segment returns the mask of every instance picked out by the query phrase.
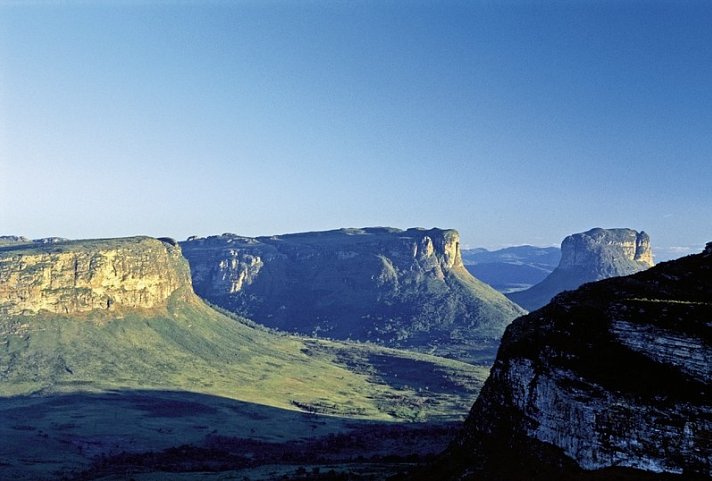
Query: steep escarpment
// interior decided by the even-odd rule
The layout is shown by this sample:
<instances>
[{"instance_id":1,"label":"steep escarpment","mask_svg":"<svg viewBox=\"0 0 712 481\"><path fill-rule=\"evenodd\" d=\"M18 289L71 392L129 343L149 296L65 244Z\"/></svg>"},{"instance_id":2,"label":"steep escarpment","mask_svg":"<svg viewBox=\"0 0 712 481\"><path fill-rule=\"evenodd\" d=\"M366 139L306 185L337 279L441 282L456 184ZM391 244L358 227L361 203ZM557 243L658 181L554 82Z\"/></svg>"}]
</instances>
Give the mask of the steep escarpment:
<instances>
[{"instance_id":1,"label":"steep escarpment","mask_svg":"<svg viewBox=\"0 0 712 481\"><path fill-rule=\"evenodd\" d=\"M455 230L368 228L253 238L247 238L229 234L204 238L192 238L181 244L185 256L189 260L196 292L213 303L268 326L294 332L346 339L370 340L392 346L417 347L460 357L470 350L473 343L492 342L500 337L506 325L522 311L493 289L472 277L462 263L458 234Z\"/></svg>"},{"instance_id":2,"label":"steep escarpment","mask_svg":"<svg viewBox=\"0 0 712 481\"><path fill-rule=\"evenodd\" d=\"M110 310L125 308L138 308L151 309L166 306L170 296L180 288L190 289L190 274L178 247L149 237L137 237L123 239L76 241L51 240L0 247L0 316L24 315L41 312L71 314L93 311L97 309Z\"/></svg>"},{"instance_id":3,"label":"steep escarpment","mask_svg":"<svg viewBox=\"0 0 712 481\"><path fill-rule=\"evenodd\" d=\"M170 390L198 392L288 409L358 417L422 419L464 415L488 370L448 359L379 347L300 338L272 333L239 316L229 316L208 306L192 291L189 267L174 239L137 238L47 242L14 241L0 248L0 397L41 393L48 395L89 390ZM428 377L419 377L419 372L428 372Z\"/></svg>"},{"instance_id":4,"label":"steep escarpment","mask_svg":"<svg viewBox=\"0 0 712 481\"><path fill-rule=\"evenodd\" d=\"M439 479L506 480L553 479L607 479L614 469L625 469L629 480L651 473L679 474L686 479L712 476L712 395L710 391L712 350L712 242L703 253L662 264L638 274L588 284L573 292L558 295L548 306L514 321L505 332L493 369L466 422L463 432L437 467Z\"/></svg>"},{"instance_id":5,"label":"steep escarpment","mask_svg":"<svg viewBox=\"0 0 712 481\"><path fill-rule=\"evenodd\" d=\"M510 299L526 309L534 310L546 304L557 294L566 290L572 290L587 282L591 282L612 277L629 275L653 266L653 259L649 236L644 232L640 232L630 229L606 229L596 228L583 233L574 234L565 238L561 246L561 259L557 268L541 282L526 290L507 294Z\"/></svg>"}]
</instances>

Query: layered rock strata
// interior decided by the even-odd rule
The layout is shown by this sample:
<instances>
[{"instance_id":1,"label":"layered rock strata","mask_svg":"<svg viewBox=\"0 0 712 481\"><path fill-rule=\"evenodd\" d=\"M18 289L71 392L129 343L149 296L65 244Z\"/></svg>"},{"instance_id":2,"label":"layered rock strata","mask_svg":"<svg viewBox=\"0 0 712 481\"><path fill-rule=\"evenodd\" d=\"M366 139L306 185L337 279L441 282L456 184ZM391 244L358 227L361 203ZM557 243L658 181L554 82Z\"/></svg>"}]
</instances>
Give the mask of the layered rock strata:
<instances>
[{"instance_id":1,"label":"layered rock strata","mask_svg":"<svg viewBox=\"0 0 712 481\"><path fill-rule=\"evenodd\" d=\"M583 479L607 479L583 476L586 471L595 473L627 468L631 479L651 473L677 474L688 480L712 475L712 394L710 390L712 350L712 242L703 253L662 264L638 274L588 284L573 292L559 295L548 306L516 320L507 328L492 371L466 422L465 429L438 468L442 479Z\"/></svg>"},{"instance_id":2,"label":"layered rock strata","mask_svg":"<svg viewBox=\"0 0 712 481\"><path fill-rule=\"evenodd\" d=\"M181 244L184 254L190 262L193 282L197 293L211 302L271 327L306 334L374 341L397 346L435 346L476 339L498 340L508 322L523 312L497 292L470 276L462 262L458 234L455 230L368 228L251 238L228 234L204 238L191 238Z\"/></svg>"},{"instance_id":3,"label":"layered rock strata","mask_svg":"<svg viewBox=\"0 0 712 481\"><path fill-rule=\"evenodd\" d=\"M51 242L0 247L0 314L7 316L39 313L45 311L51 313L71 314L91 311L96 309L111 310L122 308L141 308L150 309L165 306L170 296L181 287L190 287L190 277L188 267L181 255L180 247L148 237L121 239L81 241L67 241L55 240Z\"/></svg>"}]
</instances>

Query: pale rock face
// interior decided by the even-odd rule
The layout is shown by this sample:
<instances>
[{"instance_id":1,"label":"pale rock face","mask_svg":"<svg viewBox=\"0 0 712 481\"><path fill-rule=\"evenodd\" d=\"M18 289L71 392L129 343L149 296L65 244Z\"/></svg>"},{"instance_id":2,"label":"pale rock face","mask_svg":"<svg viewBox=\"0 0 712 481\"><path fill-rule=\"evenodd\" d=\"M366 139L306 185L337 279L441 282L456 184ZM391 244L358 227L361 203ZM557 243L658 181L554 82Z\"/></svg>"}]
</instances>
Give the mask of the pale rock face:
<instances>
[{"instance_id":1,"label":"pale rock face","mask_svg":"<svg viewBox=\"0 0 712 481\"><path fill-rule=\"evenodd\" d=\"M79 242L64 243L60 241L51 243L51 247L29 247L25 249L0 249L0 313L8 316L44 312L66 314L122 308L143 308L150 309L165 306L170 295L181 287L190 286L189 272L178 248L151 238L131 238L102 241L90 241L85 245Z\"/></svg>"},{"instance_id":2,"label":"pale rock face","mask_svg":"<svg viewBox=\"0 0 712 481\"><path fill-rule=\"evenodd\" d=\"M260 269L263 265L262 259L258 256L247 254L242 254L234 250L228 252L228 257L222 260L218 264L218 270L219 274L214 279L217 285L231 293L239 292L245 284L251 284L253 280L259 273Z\"/></svg>"},{"instance_id":3,"label":"pale rock face","mask_svg":"<svg viewBox=\"0 0 712 481\"><path fill-rule=\"evenodd\" d=\"M622 272L617 272L617 275L623 275L654 266L649 236L643 232L639 233L630 229L593 229L587 232L573 235L566 237L561 245L562 255L559 268L568 269L576 267L597 268L603 271L610 270L609 264L614 264L618 259L630 262L630 267L623 263L618 263L621 267Z\"/></svg>"},{"instance_id":4,"label":"pale rock face","mask_svg":"<svg viewBox=\"0 0 712 481\"><path fill-rule=\"evenodd\" d=\"M712 347L700 336L681 333L671 329L666 329L650 325L641 325L622 320L615 320L611 323L610 331L621 344L634 351L657 362L673 366L690 376L706 383L712 382Z\"/></svg>"},{"instance_id":5,"label":"pale rock face","mask_svg":"<svg viewBox=\"0 0 712 481\"><path fill-rule=\"evenodd\" d=\"M527 359L513 359L497 369L504 369L503 379L508 385L513 406L525 415L526 436L558 447L581 467L588 470L617 466L629 467L656 472L682 473L685 466L680 458L687 458L687 463L699 465L710 462L704 443L705 433L712 431L712 408L681 404L671 409L662 410L619 396L585 380L571 371L561 370L543 371Z\"/></svg>"},{"instance_id":6,"label":"pale rock face","mask_svg":"<svg viewBox=\"0 0 712 481\"><path fill-rule=\"evenodd\" d=\"M712 243L703 253L668 262L631 276L614 278L584 285L577 290L557 296L548 306L516 320L507 328L491 373L467 420L465 430L453 449L453 459L466 469L484 459L494 459L482 479L495 479L512 459L526 459L552 466L576 466L588 470L625 466L643 471L712 476L712 404L708 393L712 375L712 340L709 321L712 311ZM633 259L638 240L631 236L627 247ZM503 455L502 450L512 446L517 450Z\"/></svg>"}]
</instances>

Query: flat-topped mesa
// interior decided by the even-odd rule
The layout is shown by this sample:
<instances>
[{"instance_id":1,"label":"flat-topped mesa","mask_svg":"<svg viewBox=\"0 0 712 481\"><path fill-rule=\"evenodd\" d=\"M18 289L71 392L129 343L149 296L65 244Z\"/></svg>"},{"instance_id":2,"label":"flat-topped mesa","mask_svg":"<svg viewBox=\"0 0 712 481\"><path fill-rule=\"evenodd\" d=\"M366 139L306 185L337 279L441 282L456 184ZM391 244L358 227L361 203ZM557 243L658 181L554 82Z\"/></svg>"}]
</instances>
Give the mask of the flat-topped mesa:
<instances>
[{"instance_id":1,"label":"flat-topped mesa","mask_svg":"<svg viewBox=\"0 0 712 481\"><path fill-rule=\"evenodd\" d=\"M170 296L182 287L191 287L189 269L181 254L180 247L148 237L79 241L60 241L0 247L0 314L8 316L34 314L44 311L59 314L69 314L101 310L114 310L124 308L141 308L148 309L165 307Z\"/></svg>"},{"instance_id":2,"label":"flat-topped mesa","mask_svg":"<svg viewBox=\"0 0 712 481\"><path fill-rule=\"evenodd\" d=\"M469 339L498 339L507 323L522 312L500 294L471 276L463 266L458 232L454 230L412 228L405 230L382 227L290 234L277 236L250 238L229 234L204 238L193 237L182 243L183 252L190 263L194 288L198 294L215 304L268 326L299 333L324 335L332 338L368 340L394 346L411 347L434 345L442 346Z\"/></svg>"},{"instance_id":3,"label":"flat-topped mesa","mask_svg":"<svg viewBox=\"0 0 712 481\"><path fill-rule=\"evenodd\" d=\"M451 230L412 228L405 231L391 228L374 227L358 229L342 229L330 231L289 234L277 236L251 238L229 233L205 238L192 237L182 243L190 262L196 291L207 296L239 292L255 280L266 263L289 258L299 261L346 261L364 253L385 256L402 268L412 270L416 263L418 270L434 271L435 275L442 279L446 270L456 268L464 268L461 256L459 234L456 230ZM217 264L201 262L208 251ZM388 280L390 272L381 272L379 280Z\"/></svg>"},{"instance_id":4,"label":"flat-topped mesa","mask_svg":"<svg viewBox=\"0 0 712 481\"><path fill-rule=\"evenodd\" d=\"M526 309L535 310L546 304L558 293L576 288L585 283L613 277L629 275L653 267L653 257L648 234L625 228L613 229L594 228L586 232L570 235L563 240L561 247L561 260L556 269L539 283L526 290L508 293L507 297Z\"/></svg>"},{"instance_id":5,"label":"flat-topped mesa","mask_svg":"<svg viewBox=\"0 0 712 481\"><path fill-rule=\"evenodd\" d=\"M441 263L447 268L453 268L460 267L464 268L460 246L460 237L458 232L454 230L447 230L434 233L431 231L426 233L421 242L428 242L428 239L435 244L435 248L432 252L437 256L441 256Z\"/></svg>"},{"instance_id":6,"label":"flat-topped mesa","mask_svg":"<svg viewBox=\"0 0 712 481\"><path fill-rule=\"evenodd\" d=\"M648 234L630 229L606 229L596 228L586 232L571 235L565 238L561 245L562 255L559 268L563 269L582 268L593 271L604 277L627 275L654 266L653 257Z\"/></svg>"}]
</instances>

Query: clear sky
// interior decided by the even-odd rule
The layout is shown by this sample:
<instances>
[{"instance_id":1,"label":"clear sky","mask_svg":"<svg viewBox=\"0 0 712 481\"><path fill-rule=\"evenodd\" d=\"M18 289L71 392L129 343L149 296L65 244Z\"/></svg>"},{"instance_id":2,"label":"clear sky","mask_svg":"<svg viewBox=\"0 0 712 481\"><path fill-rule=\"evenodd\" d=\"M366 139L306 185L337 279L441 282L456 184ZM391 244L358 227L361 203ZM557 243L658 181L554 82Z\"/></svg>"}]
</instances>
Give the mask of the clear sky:
<instances>
[{"instance_id":1,"label":"clear sky","mask_svg":"<svg viewBox=\"0 0 712 481\"><path fill-rule=\"evenodd\" d=\"M144 235L183 237L230 232L251 236L358 226L443 227L459 229L464 245L494 248L514 244L555 245L566 235L596 227L629 227L648 232L659 251L698 249L712 238L712 2L666 1L464 2L430 1L71 2L0 2L0 234L80 238Z\"/></svg>"}]
</instances>

